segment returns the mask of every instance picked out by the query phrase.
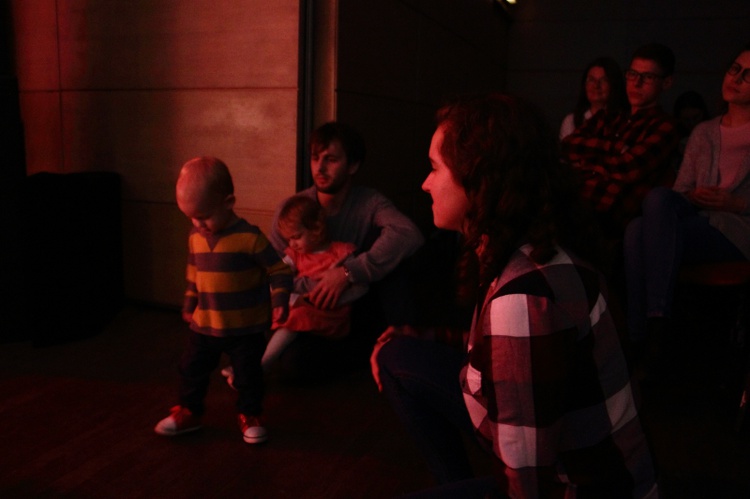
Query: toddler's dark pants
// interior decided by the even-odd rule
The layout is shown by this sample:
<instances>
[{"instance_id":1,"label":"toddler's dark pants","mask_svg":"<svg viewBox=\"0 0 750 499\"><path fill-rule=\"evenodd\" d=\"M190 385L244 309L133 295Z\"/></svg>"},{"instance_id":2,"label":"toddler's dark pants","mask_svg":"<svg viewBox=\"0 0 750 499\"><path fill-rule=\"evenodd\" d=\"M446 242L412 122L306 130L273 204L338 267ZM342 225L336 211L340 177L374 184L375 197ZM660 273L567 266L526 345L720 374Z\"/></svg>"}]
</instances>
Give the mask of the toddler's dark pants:
<instances>
[{"instance_id":1,"label":"toddler's dark pants","mask_svg":"<svg viewBox=\"0 0 750 499\"><path fill-rule=\"evenodd\" d=\"M179 368L181 379L179 393L180 405L189 409L199 418L205 411L205 401L211 373L217 368L222 352L229 356L234 372L233 385L238 393L236 406L238 413L257 417L262 411L262 399L264 391L261 362L266 346L265 336L261 333L232 337L213 337L191 331L187 347L182 357Z\"/></svg>"}]
</instances>

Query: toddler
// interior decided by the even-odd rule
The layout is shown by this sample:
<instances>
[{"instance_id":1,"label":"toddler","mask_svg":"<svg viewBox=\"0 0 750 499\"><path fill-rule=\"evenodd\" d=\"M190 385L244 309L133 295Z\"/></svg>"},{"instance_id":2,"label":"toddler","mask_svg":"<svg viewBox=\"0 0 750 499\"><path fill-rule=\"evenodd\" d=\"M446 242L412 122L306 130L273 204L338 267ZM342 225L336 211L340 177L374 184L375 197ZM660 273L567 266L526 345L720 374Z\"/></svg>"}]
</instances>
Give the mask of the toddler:
<instances>
[{"instance_id":1,"label":"toddler","mask_svg":"<svg viewBox=\"0 0 750 499\"><path fill-rule=\"evenodd\" d=\"M189 161L182 167L176 186L177 207L194 223L189 238L189 252L187 268L187 287L182 317L190 324L191 334L179 367L180 376L179 403L155 428L156 433L170 437L199 429L210 375L217 366L223 352L229 356L234 373L234 386L238 393L237 401L238 421L245 443L263 443L267 438L267 432L259 418L262 412L263 376L261 361L266 345L265 334L273 321L284 322L288 313L289 292L292 285L292 271L281 259L259 228L238 217L233 210L235 202L232 178L226 165L214 157L199 157Z\"/></svg>"},{"instance_id":2,"label":"toddler","mask_svg":"<svg viewBox=\"0 0 750 499\"><path fill-rule=\"evenodd\" d=\"M355 247L352 243L330 241L327 236L324 209L314 200L308 197L299 195L289 198L280 210L277 229L288 245L285 251L284 261L295 271L294 288L290 301L291 306L287 320L274 321L274 332L270 339L262 361L263 369L268 370L273 361L277 359L299 332L306 332L334 339L343 337L349 334L351 303L367 291L367 285L353 285L346 289L339 301L339 307L326 310L314 307L305 297L320 280L322 273L332 267L340 265L354 254Z\"/></svg>"},{"instance_id":3,"label":"toddler","mask_svg":"<svg viewBox=\"0 0 750 499\"><path fill-rule=\"evenodd\" d=\"M278 219L278 231L288 245L285 251L284 261L296 272L294 280L294 289L290 299L291 306L287 320L274 321L273 327L274 331L268 343L262 362L263 370L267 371L299 333L304 332L335 339L341 338L349 334L351 303L367 292L367 285L361 284L348 287L339 300L340 307L332 309L322 309L314 307L305 296L316 286L324 272L332 267L340 265L354 254L355 246L350 243L330 241L327 236L324 209L314 200L306 196L296 195L288 199L281 208ZM229 385L234 387L235 379L232 367L226 367L222 371Z\"/></svg>"}]
</instances>

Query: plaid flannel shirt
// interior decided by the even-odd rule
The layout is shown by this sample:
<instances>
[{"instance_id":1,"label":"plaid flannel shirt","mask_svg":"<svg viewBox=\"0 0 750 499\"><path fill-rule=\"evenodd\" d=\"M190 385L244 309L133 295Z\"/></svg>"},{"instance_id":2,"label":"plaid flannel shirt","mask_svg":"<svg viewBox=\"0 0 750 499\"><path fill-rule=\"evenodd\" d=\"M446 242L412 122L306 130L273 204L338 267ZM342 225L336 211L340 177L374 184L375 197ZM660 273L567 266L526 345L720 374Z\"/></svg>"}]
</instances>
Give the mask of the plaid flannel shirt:
<instances>
[{"instance_id":1,"label":"plaid flannel shirt","mask_svg":"<svg viewBox=\"0 0 750 499\"><path fill-rule=\"evenodd\" d=\"M477 312L469 338L469 357L460 377L467 409L478 434L499 459L498 480L511 497L535 498L615 497L650 498L658 496L651 456L638 417L625 360L603 290L603 277L586 264L558 248L558 254L546 264L538 265L530 259L531 245L525 245L515 253L502 273L491 285L481 310Z\"/></svg>"},{"instance_id":2,"label":"plaid flannel shirt","mask_svg":"<svg viewBox=\"0 0 750 499\"><path fill-rule=\"evenodd\" d=\"M638 214L644 197L652 187L660 185L671 185L674 179L676 155L679 138L673 119L659 107L655 106L640 110L633 114L621 113L613 115L600 111L563 140L561 144L562 158L579 172L582 185L582 196L591 203L596 212L603 213L620 228L624 228L630 220Z\"/></svg>"}]
</instances>

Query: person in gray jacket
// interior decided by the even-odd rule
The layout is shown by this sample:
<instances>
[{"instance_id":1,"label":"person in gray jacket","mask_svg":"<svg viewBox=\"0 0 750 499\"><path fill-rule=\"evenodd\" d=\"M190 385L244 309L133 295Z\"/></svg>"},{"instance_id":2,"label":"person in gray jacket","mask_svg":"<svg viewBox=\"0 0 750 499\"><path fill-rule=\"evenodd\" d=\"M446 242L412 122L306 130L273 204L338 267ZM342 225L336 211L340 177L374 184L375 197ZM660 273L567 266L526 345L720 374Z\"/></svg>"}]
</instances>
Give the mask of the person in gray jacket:
<instances>
[{"instance_id":1,"label":"person in gray jacket","mask_svg":"<svg viewBox=\"0 0 750 499\"><path fill-rule=\"evenodd\" d=\"M728 67L723 79L722 96L727 105L726 113L696 126L689 139L683 160L673 188L654 188L644 200L641 217L630 222L625 235L625 264L628 292L628 324L630 338L644 354L641 376L645 376L657 353L659 338L668 324L679 267L684 263L695 263L750 260L750 44L747 44Z\"/></svg>"},{"instance_id":2,"label":"person in gray jacket","mask_svg":"<svg viewBox=\"0 0 750 499\"><path fill-rule=\"evenodd\" d=\"M337 341L307 335L297 338L278 361L286 377L305 378L333 369L338 371L347 364L360 364L365 367L376 338L388 326L410 325L415 319L414 300L405 263L424 243L423 235L416 225L387 198L375 189L353 184L353 178L365 159L365 142L357 130L342 122L329 122L314 130L310 139L312 186L297 194L315 199L325 209L328 234L331 240L353 243L356 248L355 257L328 270L307 298L314 306L324 309L335 308L345 290L354 285L370 285L370 292L354 304L352 315L352 331L348 337ZM278 252L283 252L287 244L278 232L277 209L269 239Z\"/></svg>"}]
</instances>

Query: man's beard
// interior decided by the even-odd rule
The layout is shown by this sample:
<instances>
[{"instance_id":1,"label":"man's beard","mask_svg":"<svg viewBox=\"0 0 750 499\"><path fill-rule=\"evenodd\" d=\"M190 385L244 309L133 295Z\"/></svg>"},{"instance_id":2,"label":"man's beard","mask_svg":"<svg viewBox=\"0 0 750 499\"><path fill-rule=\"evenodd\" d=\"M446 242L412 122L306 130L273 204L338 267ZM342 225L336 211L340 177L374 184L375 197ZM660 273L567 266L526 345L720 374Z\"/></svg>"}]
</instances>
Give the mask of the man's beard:
<instances>
[{"instance_id":1,"label":"man's beard","mask_svg":"<svg viewBox=\"0 0 750 499\"><path fill-rule=\"evenodd\" d=\"M321 188L318 182L314 178L314 182L318 191L327 194L334 195L342 191L346 184L348 179L345 177L338 177L340 178L333 179L332 183L328 184L328 185Z\"/></svg>"}]
</instances>

